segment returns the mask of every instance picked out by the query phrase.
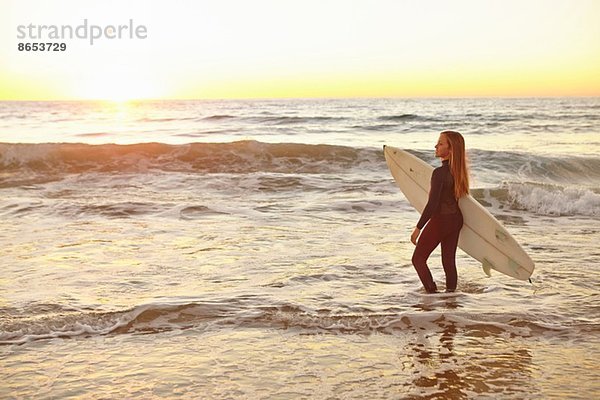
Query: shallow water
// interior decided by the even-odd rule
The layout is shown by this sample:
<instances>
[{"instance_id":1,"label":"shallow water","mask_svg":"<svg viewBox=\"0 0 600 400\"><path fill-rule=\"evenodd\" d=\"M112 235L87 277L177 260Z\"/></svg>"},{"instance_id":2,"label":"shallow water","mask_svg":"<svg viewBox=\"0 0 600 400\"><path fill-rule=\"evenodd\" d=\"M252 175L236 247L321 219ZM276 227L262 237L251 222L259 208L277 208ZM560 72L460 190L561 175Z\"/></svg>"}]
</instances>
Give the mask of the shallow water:
<instances>
[{"instance_id":1,"label":"shallow water","mask_svg":"<svg viewBox=\"0 0 600 400\"><path fill-rule=\"evenodd\" d=\"M0 154L0 344L0 396L8 398L147 398L152 397L233 398L593 398L600 394L597 376L600 338L599 301L600 175L598 99L458 100L328 100L142 103L129 110L90 103L1 103ZM408 238L418 216L394 184L383 159L381 143L408 148L436 166L430 150L445 122L464 128L475 181L473 195L504 224L537 263L531 285L496 273L488 279L476 261L458 251L459 291L452 295L425 295L410 262L413 247ZM429 261L435 280L444 288L438 249ZM148 143L123 147L99 143ZM82 145L56 142L87 142Z\"/></svg>"}]
</instances>

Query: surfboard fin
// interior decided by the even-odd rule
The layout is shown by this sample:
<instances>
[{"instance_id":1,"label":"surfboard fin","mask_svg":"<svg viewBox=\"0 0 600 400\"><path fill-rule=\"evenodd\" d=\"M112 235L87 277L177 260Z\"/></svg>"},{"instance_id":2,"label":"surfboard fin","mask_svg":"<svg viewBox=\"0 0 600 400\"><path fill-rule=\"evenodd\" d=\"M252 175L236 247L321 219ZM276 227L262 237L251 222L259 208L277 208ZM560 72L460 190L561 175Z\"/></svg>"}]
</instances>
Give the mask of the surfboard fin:
<instances>
[{"instance_id":1,"label":"surfboard fin","mask_svg":"<svg viewBox=\"0 0 600 400\"><path fill-rule=\"evenodd\" d=\"M482 268L485 274L489 277L491 277L491 269L493 268L493 264L486 258L484 258L482 264Z\"/></svg>"}]
</instances>

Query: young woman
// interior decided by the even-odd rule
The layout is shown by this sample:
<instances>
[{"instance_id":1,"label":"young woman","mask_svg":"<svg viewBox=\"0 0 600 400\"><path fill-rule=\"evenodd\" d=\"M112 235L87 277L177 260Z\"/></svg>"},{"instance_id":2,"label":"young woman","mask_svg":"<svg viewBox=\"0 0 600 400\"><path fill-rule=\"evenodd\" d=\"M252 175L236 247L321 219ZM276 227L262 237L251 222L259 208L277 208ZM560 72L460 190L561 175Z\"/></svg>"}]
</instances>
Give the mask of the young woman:
<instances>
[{"instance_id":1,"label":"young woman","mask_svg":"<svg viewBox=\"0 0 600 400\"><path fill-rule=\"evenodd\" d=\"M446 293L455 291L457 283L457 274L455 262L455 257L459 234L463 224L463 218L458 203L458 199L469 192L469 181L464 140L460 133L452 131L443 131L435 147L435 156L441 158L442 165L434 170L432 176L428 202L411 236L411 241L416 247L412 258L412 262L425 289L429 293L437 293L437 288L427 264L427 260L435 248L441 243L442 262L446 277ZM421 232L425 225L425 229Z\"/></svg>"}]
</instances>

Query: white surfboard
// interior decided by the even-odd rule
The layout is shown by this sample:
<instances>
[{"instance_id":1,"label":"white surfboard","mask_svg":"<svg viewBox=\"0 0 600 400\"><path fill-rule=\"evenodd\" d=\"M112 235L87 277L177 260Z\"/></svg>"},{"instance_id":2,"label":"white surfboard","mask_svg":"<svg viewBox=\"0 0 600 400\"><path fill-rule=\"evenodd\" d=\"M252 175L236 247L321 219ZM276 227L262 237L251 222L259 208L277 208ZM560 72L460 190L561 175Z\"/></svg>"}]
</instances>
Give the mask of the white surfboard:
<instances>
[{"instance_id":1,"label":"white surfboard","mask_svg":"<svg viewBox=\"0 0 600 400\"><path fill-rule=\"evenodd\" d=\"M489 276L491 268L520 280L527 280L533 272L534 264L530 257L503 226L479 203L472 196L468 195L462 197L459 201L459 206L463 215L463 226L460 233L458 245L465 252L480 262L485 273ZM418 212L422 214L428 200L431 176L434 168L422 160L407 152L397 148L384 145L384 153L387 164L397 184L409 202Z\"/></svg>"}]
</instances>

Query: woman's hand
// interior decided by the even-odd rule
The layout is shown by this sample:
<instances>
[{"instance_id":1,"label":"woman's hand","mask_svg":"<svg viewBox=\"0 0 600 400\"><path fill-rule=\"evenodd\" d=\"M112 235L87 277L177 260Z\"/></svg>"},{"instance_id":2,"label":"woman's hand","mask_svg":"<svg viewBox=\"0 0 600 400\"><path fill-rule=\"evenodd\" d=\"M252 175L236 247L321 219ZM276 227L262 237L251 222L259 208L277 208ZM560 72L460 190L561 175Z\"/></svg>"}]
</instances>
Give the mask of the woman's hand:
<instances>
[{"instance_id":1,"label":"woman's hand","mask_svg":"<svg viewBox=\"0 0 600 400\"><path fill-rule=\"evenodd\" d=\"M411 242L415 245L417 244L417 240L420 234L420 228L419 230L416 226L411 235Z\"/></svg>"}]
</instances>

